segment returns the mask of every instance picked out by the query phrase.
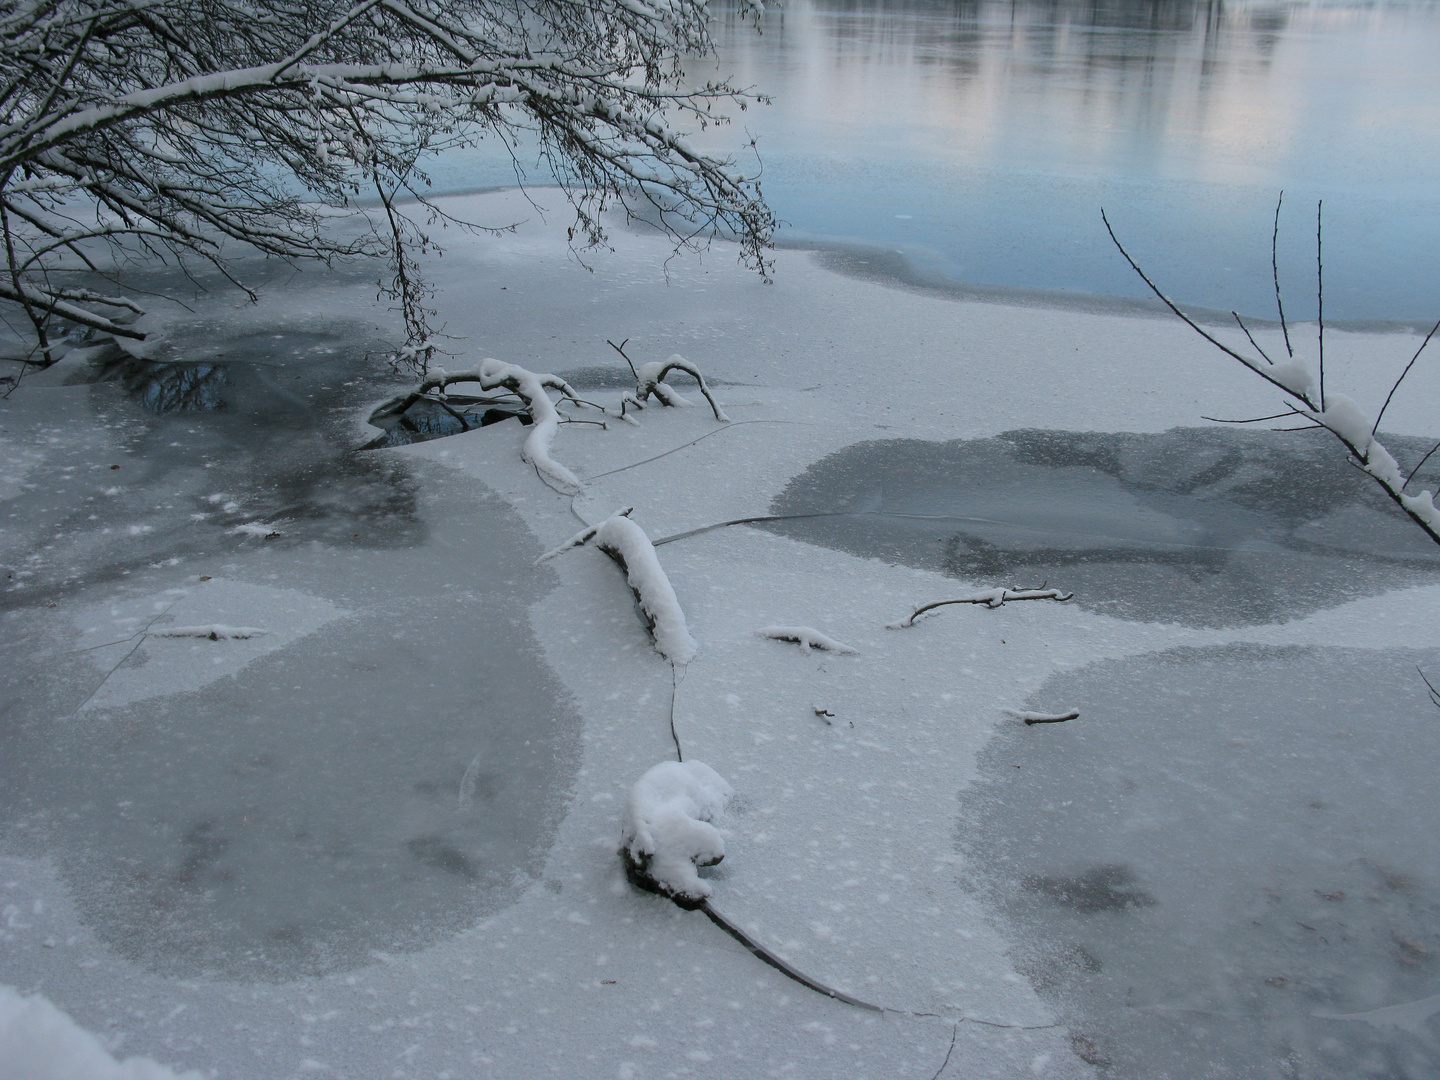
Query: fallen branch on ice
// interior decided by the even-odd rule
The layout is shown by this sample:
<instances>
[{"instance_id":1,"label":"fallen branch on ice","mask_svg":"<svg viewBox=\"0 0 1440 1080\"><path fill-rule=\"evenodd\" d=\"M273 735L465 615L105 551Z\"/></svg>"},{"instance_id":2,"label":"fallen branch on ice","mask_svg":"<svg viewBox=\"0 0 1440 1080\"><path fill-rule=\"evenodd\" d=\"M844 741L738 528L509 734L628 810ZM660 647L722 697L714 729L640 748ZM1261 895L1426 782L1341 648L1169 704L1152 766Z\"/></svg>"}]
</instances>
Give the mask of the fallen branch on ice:
<instances>
[{"instance_id":1,"label":"fallen branch on ice","mask_svg":"<svg viewBox=\"0 0 1440 1080\"><path fill-rule=\"evenodd\" d=\"M912 626L918 618L940 607L957 604L970 604L983 605L992 609L1000 607L1009 601L1032 600L1052 600L1063 602L1073 599L1073 593L1064 593L1056 589L1011 589L999 588L984 591L965 597L934 602L921 606L904 619L886 625L888 629L898 629Z\"/></svg>"},{"instance_id":2,"label":"fallen branch on ice","mask_svg":"<svg viewBox=\"0 0 1440 1080\"><path fill-rule=\"evenodd\" d=\"M689 632L683 611L650 541L642 529L629 518L634 507L620 511L596 525L589 526L537 560L537 564L593 540L598 548L619 564L645 618L657 652L674 664L685 665L693 658L698 646Z\"/></svg>"},{"instance_id":3,"label":"fallen branch on ice","mask_svg":"<svg viewBox=\"0 0 1440 1080\"><path fill-rule=\"evenodd\" d=\"M652 362L642 365L637 369L624 350L627 339L619 345L606 341L625 359L636 379L636 389L633 395L626 395L622 401L622 416L625 403L643 409L646 401L653 395L665 405L673 407L686 407L692 404L674 389L663 381L672 370L684 371L695 378L703 395L711 406L716 420L722 422L728 422L729 418L718 405L698 367L679 354L673 354L663 362Z\"/></svg>"},{"instance_id":4,"label":"fallen branch on ice","mask_svg":"<svg viewBox=\"0 0 1440 1080\"><path fill-rule=\"evenodd\" d=\"M247 639L268 633L266 629L240 626L229 626L221 624L208 624L204 625L171 627L148 631L149 636L172 638L199 638L214 641L225 639Z\"/></svg>"},{"instance_id":5,"label":"fallen branch on ice","mask_svg":"<svg viewBox=\"0 0 1440 1080\"><path fill-rule=\"evenodd\" d=\"M808 626L768 626L756 631L759 636L771 639L796 643L808 649L815 649L844 654L858 654L858 650L843 644Z\"/></svg>"},{"instance_id":6,"label":"fallen branch on ice","mask_svg":"<svg viewBox=\"0 0 1440 1080\"><path fill-rule=\"evenodd\" d=\"M436 400L443 400L443 392L451 385L464 382L478 383L483 391L504 388L520 398L531 415L533 422L523 444L521 458L570 494L578 492L583 485L568 468L551 458L550 447L561 417L546 390L552 389L578 404L586 404L564 380L552 374L537 374L526 369L486 357L474 370L450 373L438 368L408 395L387 408L389 412L403 412L418 399L440 392Z\"/></svg>"},{"instance_id":7,"label":"fallen branch on ice","mask_svg":"<svg viewBox=\"0 0 1440 1080\"><path fill-rule=\"evenodd\" d=\"M723 834L713 825L734 793L732 787L706 764L695 760L684 762L663 762L647 770L630 790L622 822L622 854L628 878L638 887L672 899L682 907L694 909L713 893L713 887L698 877L697 867L717 865L726 855Z\"/></svg>"},{"instance_id":8,"label":"fallen branch on ice","mask_svg":"<svg viewBox=\"0 0 1440 1080\"><path fill-rule=\"evenodd\" d=\"M1039 724L1060 723L1078 718L1080 714L1078 709L1070 709L1062 713L1046 713L1005 709L1004 712L1013 717L1022 721L1028 726Z\"/></svg>"}]
</instances>

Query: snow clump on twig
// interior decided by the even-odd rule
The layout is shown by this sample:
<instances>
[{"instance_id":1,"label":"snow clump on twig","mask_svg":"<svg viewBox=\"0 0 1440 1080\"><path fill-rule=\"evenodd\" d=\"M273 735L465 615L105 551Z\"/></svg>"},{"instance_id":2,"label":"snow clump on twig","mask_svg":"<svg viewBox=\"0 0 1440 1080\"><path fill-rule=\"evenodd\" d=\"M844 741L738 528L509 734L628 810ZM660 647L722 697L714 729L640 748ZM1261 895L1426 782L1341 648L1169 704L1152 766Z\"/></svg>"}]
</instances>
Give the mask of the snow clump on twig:
<instances>
[{"instance_id":1,"label":"snow clump on twig","mask_svg":"<svg viewBox=\"0 0 1440 1080\"><path fill-rule=\"evenodd\" d=\"M733 795L733 787L708 765L695 761L662 763L651 768L631 787L622 822L622 854L629 879L637 886L670 898L683 907L695 908L714 892L711 885L698 877L697 867L717 865L726 855L723 834L713 825Z\"/></svg>"},{"instance_id":2,"label":"snow clump on twig","mask_svg":"<svg viewBox=\"0 0 1440 1080\"><path fill-rule=\"evenodd\" d=\"M663 362L650 362L642 365L635 371L637 383L635 394L626 396L625 401L641 409L652 394L666 406L677 407L688 407L692 403L663 381L671 370L681 370L695 378L702 393L711 406L716 420L729 423L729 419L718 404L698 367L678 353L672 355Z\"/></svg>"},{"instance_id":3,"label":"snow clump on twig","mask_svg":"<svg viewBox=\"0 0 1440 1080\"><path fill-rule=\"evenodd\" d=\"M796 643L806 648L854 655L858 654L858 650L837 641L808 626L767 626L756 631L759 636L771 639Z\"/></svg>"},{"instance_id":4,"label":"snow clump on twig","mask_svg":"<svg viewBox=\"0 0 1440 1080\"><path fill-rule=\"evenodd\" d=\"M687 665L699 647L689 632L685 617L672 586L659 561L652 544L645 532L629 518L632 507L620 511L596 525L589 526L537 560L543 562L593 539L596 546L620 565L644 615L657 652L675 665Z\"/></svg>"}]
</instances>

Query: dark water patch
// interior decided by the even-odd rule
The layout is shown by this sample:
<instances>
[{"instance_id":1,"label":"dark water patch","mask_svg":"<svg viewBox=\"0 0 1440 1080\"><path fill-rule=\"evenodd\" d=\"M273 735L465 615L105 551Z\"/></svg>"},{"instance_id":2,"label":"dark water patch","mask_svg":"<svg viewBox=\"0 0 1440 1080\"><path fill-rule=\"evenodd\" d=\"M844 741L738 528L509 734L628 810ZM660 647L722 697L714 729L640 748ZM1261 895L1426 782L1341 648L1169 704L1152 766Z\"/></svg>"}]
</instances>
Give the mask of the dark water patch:
<instances>
[{"instance_id":1,"label":"dark water patch","mask_svg":"<svg viewBox=\"0 0 1440 1080\"><path fill-rule=\"evenodd\" d=\"M519 401L451 394L442 401L431 398L417 398L401 408L395 407L405 402L403 398L389 402L374 411L367 420L371 425L385 432L358 449L367 450L406 445L455 435L515 418L528 427L533 421L530 412Z\"/></svg>"},{"instance_id":2,"label":"dark water patch","mask_svg":"<svg viewBox=\"0 0 1440 1080\"><path fill-rule=\"evenodd\" d=\"M1021 885L1025 889L1078 912L1122 911L1127 908L1152 906L1157 902L1151 894L1136 884L1134 872L1125 865L1101 865L1069 876L1036 876L1021 878Z\"/></svg>"},{"instance_id":3,"label":"dark water patch","mask_svg":"<svg viewBox=\"0 0 1440 1080\"><path fill-rule=\"evenodd\" d=\"M1440 1007L1399 1026L1366 1013L1435 996L1440 952L1440 792L1431 775L1440 751L1440 719L1414 669L1440 665L1437 653L1235 646L1174 651L1100 664L1051 678L1034 700L1081 702L1083 719L1045 730L1005 727L979 757L979 780L961 796L958 844L967 865L964 883L999 913L1017 965L1064 1022L1085 1038L1118 1078L1208 1078L1375 1077L1420 1080L1440 1072Z\"/></svg>"},{"instance_id":4,"label":"dark water patch","mask_svg":"<svg viewBox=\"0 0 1440 1080\"><path fill-rule=\"evenodd\" d=\"M225 407L224 391L230 381L226 365L208 362L180 363L155 362L122 355L105 364L98 375L98 380L119 382L147 411L157 414L212 411Z\"/></svg>"},{"instance_id":5,"label":"dark water patch","mask_svg":"<svg viewBox=\"0 0 1440 1080\"><path fill-rule=\"evenodd\" d=\"M1017 430L989 439L934 443L893 439L851 446L822 460L791 481L771 507L776 515L820 515L761 526L801 540L937 571L982 586L1037 587L1043 583L1075 594L1077 604L1122 617L1213 626L1255 624L1292 616L1440 576L1440 550L1349 463L1326 433L1250 432L1205 428L1149 434ZM1404 466L1419 460L1431 446L1418 439L1393 437L1387 441ZM1415 485L1436 483L1431 463Z\"/></svg>"}]
</instances>

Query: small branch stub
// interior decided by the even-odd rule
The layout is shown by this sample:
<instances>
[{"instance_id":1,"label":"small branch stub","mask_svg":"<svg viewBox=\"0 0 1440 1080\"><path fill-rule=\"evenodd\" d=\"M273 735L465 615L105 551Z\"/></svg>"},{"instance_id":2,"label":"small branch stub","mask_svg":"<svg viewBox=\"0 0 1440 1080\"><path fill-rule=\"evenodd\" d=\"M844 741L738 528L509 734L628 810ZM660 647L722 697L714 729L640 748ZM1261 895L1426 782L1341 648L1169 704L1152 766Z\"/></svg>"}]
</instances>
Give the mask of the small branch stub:
<instances>
[{"instance_id":1,"label":"small branch stub","mask_svg":"<svg viewBox=\"0 0 1440 1080\"><path fill-rule=\"evenodd\" d=\"M1080 716L1079 710L1073 708L1060 713L1050 713L1012 710L1008 709L1004 710L1008 715L1024 722L1026 726L1032 726L1038 724L1046 724L1061 723L1076 719Z\"/></svg>"}]
</instances>

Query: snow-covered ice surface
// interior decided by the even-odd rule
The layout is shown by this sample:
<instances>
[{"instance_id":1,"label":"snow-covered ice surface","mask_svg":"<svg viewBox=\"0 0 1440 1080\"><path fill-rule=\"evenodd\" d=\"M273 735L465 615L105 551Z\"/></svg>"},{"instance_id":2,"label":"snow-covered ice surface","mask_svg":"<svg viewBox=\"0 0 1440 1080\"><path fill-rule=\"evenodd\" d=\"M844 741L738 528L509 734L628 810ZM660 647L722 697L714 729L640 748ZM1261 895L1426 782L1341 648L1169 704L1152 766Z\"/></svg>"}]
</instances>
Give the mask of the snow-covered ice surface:
<instances>
[{"instance_id":1,"label":"snow-covered ice surface","mask_svg":"<svg viewBox=\"0 0 1440 1080\"><path fill-rule=\"evenodd\" d=\"M581 506L542 485L520 454L525 431L514 422L384 451L348 454L375 434L355 419L399 386L368 353L382 336L363 277L304 273L251 310L217 293L172 326L157 365L224 361L226 409L146 413L154 367L94 386L42 378L0 406L0 434L27 455L6 463L4 737L0 782L0 982L43 995L98 1037L107 1053L228 1076L1029 1077L1204 1075L1372 1075L1433 1075L1435 973L1433 711L1412 665L1440 668L1440 588L1431 555L1373 506L1356 471L1349 496L1287 509L1324 456L1244 437L1161 434L1211 416L1254 416L1270 403L1247 376L1162 319L950 300L831 274L803 253L782 253L774 287L734 269L724 251L663 267L663 245L628 235L588 273L524 202L507 193L456 201L491 224L530 219L515 235L457 240L437 267L456 348L561 375L592 398L634 387L603 341L628 337L637 362L684 352L707 376L732 423L703 409L646 408L639 427L560 426L553 451L588 485ZM816 994L767 966L705 918L628 885L617 852L626 791L676 743L732 783L724 863L704 872L715 910L812 979L889 1011L876 1013ZM786 507L797 491L860 493L887 442L937 483L878 516L878 539L729 526L657 547L698 652L678 670L655 652L620 569L590 545L536 567L534 558L623 506L653 540ZM1408 334L1334 334L1327 379L1362 398L1380 395L1416 344ZM1077 600L950 607L908 629L884 628L928 601L1031 582L1038 552L1062 548ZM1171 465L1146 493L1134 462L1228 452L1242 462L1185 492ZM1386 416L1400 435L1431 431L1440 380L1422 376ZM779 646L755 630L820 626L855 655ZM988 562L945 562L947 539L987 515ZM138 636L160 626L250 626L267 632L245 640ZM1080 720L1027 728L1005 712L1080 708ZM1071 556L1178 543L1182 558ZM948 526L894 538L939 504ZM271 540L231 531L250 520L279 526ZM804 488L831 461L856 474ZM1097 517L1119 541L1080 542ZM1365 927L1350 942L1314 918Z\"/></svg>"}]
</instances>

